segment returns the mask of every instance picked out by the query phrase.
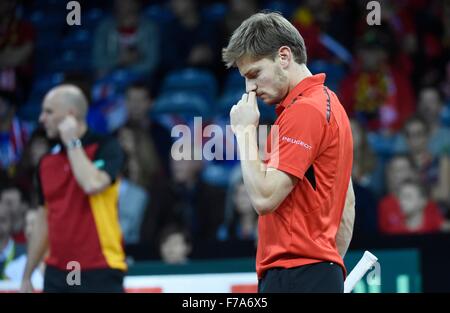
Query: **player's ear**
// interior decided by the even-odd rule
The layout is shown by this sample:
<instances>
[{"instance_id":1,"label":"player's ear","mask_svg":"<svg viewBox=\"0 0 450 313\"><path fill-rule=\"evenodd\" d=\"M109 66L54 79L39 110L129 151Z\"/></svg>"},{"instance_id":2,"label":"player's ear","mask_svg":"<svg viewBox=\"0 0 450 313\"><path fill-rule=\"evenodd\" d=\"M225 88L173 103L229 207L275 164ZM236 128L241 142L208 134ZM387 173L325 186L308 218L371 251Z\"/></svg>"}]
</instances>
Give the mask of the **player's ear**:
<instances>
[{"instance_id":1,"label":"player's ear","mask_svg":"<svg viewBox=\"0 0 450 313\"><path fill-rule=\"evenodd\" d=\"M68 115L75 117L75 119L78 119L79 115L80 115L79 112L76 107L72 106L70 106L67 111Z\"/></svg>"},{"instance_id":2,"label":"player's ear","mask_svg":"<svg viewBox=\"0 0 450 313\"><path fill-rule=\"evenodd\" d=\"M283 46L279 48L278 52L278 56L280 63L280 64L282 67L283 68L287 68L292 60L292 54L291 49L287 46Z\"/></svg>"}]
</instances>

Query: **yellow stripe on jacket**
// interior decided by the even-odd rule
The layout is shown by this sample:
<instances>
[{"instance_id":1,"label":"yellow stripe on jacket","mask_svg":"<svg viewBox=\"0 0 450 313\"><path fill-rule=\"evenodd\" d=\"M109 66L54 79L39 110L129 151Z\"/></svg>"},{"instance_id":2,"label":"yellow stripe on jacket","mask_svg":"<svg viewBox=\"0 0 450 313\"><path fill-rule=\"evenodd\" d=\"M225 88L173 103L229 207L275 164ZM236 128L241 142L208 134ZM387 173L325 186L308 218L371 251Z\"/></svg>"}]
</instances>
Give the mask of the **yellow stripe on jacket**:
<instances>
[{"instance_id":1,"label":"yellow stripe on jacket","mask_svg":"<svg viewBox=\"0 0 450 313\"><path fill-rule=\"evenodd\" d=\"M113 184L104 190L103 192L89 196L89 199L98 233L99 238L102 251L108 265L114 269L126 270L127 266L125 262L125 255L122 244L122 234L119 222L118 202L119 192L119 179Z\"/></svg>"}]
</instances>

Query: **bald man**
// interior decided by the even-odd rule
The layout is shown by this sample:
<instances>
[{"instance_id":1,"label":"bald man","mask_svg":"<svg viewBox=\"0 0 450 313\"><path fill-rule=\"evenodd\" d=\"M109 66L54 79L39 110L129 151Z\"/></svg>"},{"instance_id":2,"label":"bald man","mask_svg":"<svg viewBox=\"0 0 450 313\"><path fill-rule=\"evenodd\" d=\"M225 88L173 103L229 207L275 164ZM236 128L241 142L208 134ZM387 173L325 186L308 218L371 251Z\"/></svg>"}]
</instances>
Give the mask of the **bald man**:
<instances>
[{"instance_id":1,"label":"bald man","mask_svg":"<svg viewBox=\"0 0 450 313\"><path fill-rule=\"evenodd\" d=\"M123 292L123 276L127 268L118 217L118 192L119 174L124 162L124 155L115 139L96 135L89 130L86 123L87 99L78 87L71 85L61 85L50 90L45 97L39 119L50 139L56 139L57 143L50 153L44 156L39 163L38 178L41 203L28 247L28 259L22 282L21 291L26 292L34 291L30 278L33 271L48 250L44 280L44 292Z\"/></svg>"}]
</instances>

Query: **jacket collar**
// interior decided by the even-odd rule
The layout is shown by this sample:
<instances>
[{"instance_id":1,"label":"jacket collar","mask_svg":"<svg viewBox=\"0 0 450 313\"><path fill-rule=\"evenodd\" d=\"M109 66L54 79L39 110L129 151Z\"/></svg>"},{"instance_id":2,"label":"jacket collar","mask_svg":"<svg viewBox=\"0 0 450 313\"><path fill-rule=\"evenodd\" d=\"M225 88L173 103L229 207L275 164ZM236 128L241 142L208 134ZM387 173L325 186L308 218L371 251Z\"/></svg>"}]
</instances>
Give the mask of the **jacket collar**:
<instances>
[{"instance_id":1,"label":"jacket collar","mask_svg":"<svg viewBox=\"0 0 450 313\"><path fill-rule=\"evenodd\" d=\"M326 76L323 72L315 75L309 76L300 81L289 93L280 103L276 108L277 115L281 114L282 111L288 106L294 102L296 98L307 90L315 86L324 84Z\"/></svg>"}]
</instances>

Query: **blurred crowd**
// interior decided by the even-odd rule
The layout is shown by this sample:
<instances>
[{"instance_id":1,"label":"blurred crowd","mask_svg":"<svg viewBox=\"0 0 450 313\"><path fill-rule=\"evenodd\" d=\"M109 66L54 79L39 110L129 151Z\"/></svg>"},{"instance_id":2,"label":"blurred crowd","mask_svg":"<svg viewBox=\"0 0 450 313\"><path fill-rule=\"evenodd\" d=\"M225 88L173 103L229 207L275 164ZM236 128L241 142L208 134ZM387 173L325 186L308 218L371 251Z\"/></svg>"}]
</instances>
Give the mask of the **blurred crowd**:
<instances>
[{"instance_id":1,"label":"blurred crowd","mask_svg":"<svg viewBox=\"0 0 450 313\"><path fill-rule=\"evenodd\" d=\"M56 84L69 83L79 85L90 99L88 126L97 132L115 134L127 156L120 189L120 220L126 245L140 245L172 265L187 262L197 243L208 241L256 241L257 217L245 190L237 160L174 160L171 156L172 143L171 130L174 125L183 124L193 127L193 117L202 116L203 127L214 123L226 129L230 107L240 99L245 87L244 80L236 70L227 70L221 61L221 52L233 31L245 18L263 9L279 11L295 25L305 39L308 56L308 66L313 73L326 72L326 84L337 93L351 120L354 142L353 182L356 195L356 215L355 236L367 236L435 233L448 231L450 214L450 2L435 0L413 0L381 1L381 26L367 26L367 1L351 0L258 1L254 0L205 1L195 0L137 1L81 1L81 25L68 26L66 22L66 1L51 0L33 1L1 0L0 8L0 266L8 261L10 241L24 247L37 203L36 170L40 158L52 148L38 124L41 102L46 92ZM261 124L271 124L276 118L273 109L260 104ZM225 146L234 143L232 138L224 138Z\"/></svg>"}]
</instances>

